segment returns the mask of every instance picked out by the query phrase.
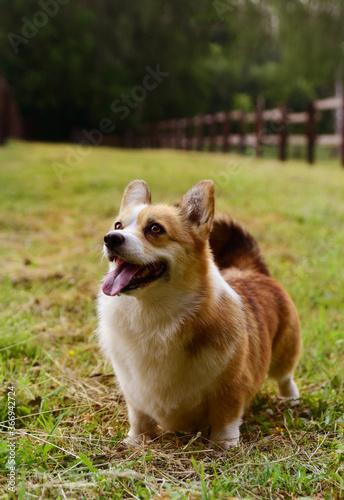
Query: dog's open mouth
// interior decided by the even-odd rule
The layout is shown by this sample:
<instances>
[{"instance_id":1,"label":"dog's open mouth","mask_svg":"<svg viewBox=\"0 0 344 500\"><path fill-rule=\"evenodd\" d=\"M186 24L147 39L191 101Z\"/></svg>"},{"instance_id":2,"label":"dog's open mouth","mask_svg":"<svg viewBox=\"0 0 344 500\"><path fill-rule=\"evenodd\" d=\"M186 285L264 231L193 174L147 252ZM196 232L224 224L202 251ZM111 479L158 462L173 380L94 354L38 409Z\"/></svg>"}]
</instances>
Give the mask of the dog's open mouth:
<instances>
[{"instance_id":1,"label":"dog's open mouth","mask_svg":"<svg viewBox=\"0 0 344 500\"><path fill-rule=\"evenodd\" d=\"M115 296L119 294L134 290L144 285L154 281L161 277L167 269L167 264L161 261L154 262L148 265L140 265L127 262L120 258L117 258L116 263L117 267L106 276L103 283L102 288L103 293L109 296Z\"/></svg>"}]
</instances>

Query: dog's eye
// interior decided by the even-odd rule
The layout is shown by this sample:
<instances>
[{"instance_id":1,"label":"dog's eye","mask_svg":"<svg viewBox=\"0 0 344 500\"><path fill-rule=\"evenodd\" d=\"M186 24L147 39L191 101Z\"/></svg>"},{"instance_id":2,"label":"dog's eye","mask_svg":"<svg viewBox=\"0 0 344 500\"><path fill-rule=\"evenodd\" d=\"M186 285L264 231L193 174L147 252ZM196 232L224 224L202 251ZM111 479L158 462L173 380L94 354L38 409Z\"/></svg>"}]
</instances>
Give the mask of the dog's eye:
<instances>
[{"instance_id":1,"label":"dog's eye","mask_svg":"<svg viewBox=\"0 0 344 500\"><path fill-rule=\"evenodd\" d=\"M115 229L117 230L122 229L122 223L120 222L116 222L114 226L114 230Z\"/></svg>"},{"instance_id":2,"label":"dog's eye","mask_svg":"<svg viewBox=\"0 0 344 500\"><path fill-rule=\"evenodd\" d=\"M149 228L148 228L150 232L154 234L158 234L164 232L164 230L161 225L157 223L154 223L150 225Z\"/></svg>"}]
</instances>

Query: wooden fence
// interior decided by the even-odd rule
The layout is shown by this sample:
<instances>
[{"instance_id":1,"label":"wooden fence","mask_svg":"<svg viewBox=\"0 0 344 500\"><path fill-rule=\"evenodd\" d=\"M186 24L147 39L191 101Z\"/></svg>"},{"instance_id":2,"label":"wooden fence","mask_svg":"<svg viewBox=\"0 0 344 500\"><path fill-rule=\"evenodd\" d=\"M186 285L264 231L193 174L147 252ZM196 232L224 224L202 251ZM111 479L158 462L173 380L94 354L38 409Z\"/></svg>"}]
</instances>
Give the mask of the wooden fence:
<instances>
[{"instance_id":1,"label":"wooden fence","mask_svg":"<svg viewBox=\"0 0 344 500\"><path fill-rule=\"evenodd\" d=\"M11 89L4 79L0 77L0 145L4 143L7 139L12 138L17 138L17 139L22 137L22 122L18 106L13 96Z\"/></svg>"},{"instance_id":2,"label":"wooden fence","mask_svg":"<svg viewBox=\"0 0 344 500\"><path fill-rule=\"evenodd\" d=\"M302 146L306 148L308 164L313 164L315 160L315 145L332 146L338 149L342 166L344 166L344 98L333 97L316 101L308 105L308 109L303 112L294 112L285 106L268 110L264 108L264 98L258 98L255 112L247 113L236 110L198 116L192 118L157 122L126 131L122 139L122 147L140 147L190 149L228 152L234 147L243 152L247 147L254 147L256 156L261 156L265 146L274 146L278 148L278 156L281 161L287 161L287 145ZM341 110L341 134L321 135L317 134L317 124L324 110ZM305 134L291 134L289 130L292 124L303 124L305 128ZM252 132L247 134L247 124L251 124Z\"/></svg>"}]
</instances>

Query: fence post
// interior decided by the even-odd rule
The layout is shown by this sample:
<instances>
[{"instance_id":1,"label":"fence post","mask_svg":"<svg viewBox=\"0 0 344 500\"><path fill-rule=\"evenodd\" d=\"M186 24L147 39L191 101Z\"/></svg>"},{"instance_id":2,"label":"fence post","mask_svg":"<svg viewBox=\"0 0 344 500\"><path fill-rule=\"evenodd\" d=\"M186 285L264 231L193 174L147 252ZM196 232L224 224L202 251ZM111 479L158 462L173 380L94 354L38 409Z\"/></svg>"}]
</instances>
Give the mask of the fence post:
<instances>
[{"instance_id":1,"label":"fence post","mask_svg":"<svg viewBox=\"0 0 344 500\"><path fill-rule=\"evenodd\" d=\"M186 138L185 149L190 150L192 149L193 141L193 122L191 118L187 118L186 120L185 133Z\"/></svg>"},{"instance_id":2,"label":"fence post","mask_svg":"<svg viewBox=\"0 0 344 500\"><path fill-rule=\"evenodd\" d=\"M179 133L179 122L176 118L174 121L174 138L173 147L174 149L178 149Z\"/></svg>"},{"instance_id":3,"label":"fence post","mask_svg":"<svg viewBox=\"0 0 344 500\"><path fill-rule=\"evenodd\" d=\"M145 147L149 149L152 146L151 141L151 124L149 123L148 122L145 126Z\"/></svg>"},{"instance_id":4,"label":"fence post","mask_svg":"<svg viewBox=\"0 0 344 500\"><path fill-rule=\"evenodd\" d=\"M241 115L239 121L239 133L240 137L239 148L239 153L245 154L246 146L245 127L245 113L241 111Z\"/></svg>"},{"instance_id":5,"label":"fence post","mask_svg":"<svg viewBox=\"0 0 344 500\"><path fill-rule=\"evenodd\" d=\"M170 149L174 149L175 145L175 120L171 119L173 120L169 120L168 125L168 146Z\"/></svg>"},{"instance_id":6,"label":"fence post","mask_svg":"<svg viewBox=\"0 0 344 500\"><path fill-rule=\"evenodd\" d=\"M210 115L210 120L209 139L209 151L213 151L212 152L216 150L216 145L217 125L217 119L216 115Z\"/></svg>"},{"instance_id":7,"label":"fence post","mask_svg":"<svg viewBox=\"0 0 344 500\"><path fill-rule=\"evenodd\" d=\"M170 124L169 126L169 121L165 121L164 124L164 132L163 134L164 138L164 142L163 146L164 148L168 148L169 146L169 130Z\"/></svg>"},{"instance_id":8,"label":"fence post","mask_svg":"<svg viewBox=\"0 0 344 500\"><path fill-rule=\"evenodd\" d=\"M158 122L158 136L159 148L166 148L166 139L168 122L164 120L165 121L162 121Z\"/></svg>"},{"instance_id":9,"label":"fence post","mask_svg":"<svg viewBox=\"0 0 344 500\"><path fill-rule=\"evenodd\" d=\"M152 133L153 143L152 147L155 149L159 148L159 124L158 122L154 122L152 125Z\"/></svg>"},{"instance_id":10,"label":"fence post","mask_svg":"<svg viewBox=\"0 0 344 500\"><path fill-rule=\"evenodd\" d=\"M131 149L133 149L135 144L135 139L134 132L135 130L132 126L128 131L128 136L127 138L128 142L127 147Z\"/></svg>"},{"instance_id":11,"label":"fence post","mask_svg":"<svg viewBox=\"0 0 344 500\"><path fill-rule=\"evenodd\" d=\"M160 148L164 146L162 146L163 142L163 129L162 131L163 126L163 122L161 121L160 121L156 123L155 127L155 131L156 143L155 147L159 149Z\"/></svg>"},{"instance_id":12,"label":"fence post","mask_svg":"<svg viewBox=\"0 0 344 500\"><path fill-rule=\"evenodd\" d=\"M166 120L162 123L164 123L163 132L163 148L168 148L169 146L169 121Z\"/></svg>"},{"instance_id":13,"label":"fence post","mask_svg":"<svg viewBox=\"0 0 344 500\"><path fill-rule=\"evenodd\" d=\"M192 123L192 128L193 132L192 139L192 145L191 149L197 150L198 138L198 122L199 118L200 117L196 116L191 119Z\"/></svg>"},{"instance_id":14,"label":"fence post","mask_svg":"<svg viewBox=\"0 0 344 500\"><path fill-rule=\"evenodd\" d=\"M145 124L144 131L144 143L146 148L150 148L150 128L149 124Z\"/></svg>"},{"instance_id":15,"label":"fence post","mask_svg":"<svg viewBox=\"0 0 344 500\"><path fill-rule=\"evenodd\" d=\"M315 110L314 103L310 103L308 107L308 111L307 134L307 138L308 142L307 147L307 160L309 164L313 164L314 162L315 136Z\"/></svg>"},{"instance_id":16,"label":"fence post","mask_svg":"<svg viewBox=\"0 0 344 500\"><path fill-rule=\"evenodd\" d=\"M341 133L341 149L340 153L341 157L341 165L344 169L344 94L342 97L342 114Z\"/></svg>"},{"instance_id":17,"label":"fence post","mask_svg":"<svg viewBox=\"0 0 344 500\"><path fill-rule=\"evenodd\" d=\"M153 124L151 123L150 122L147 126L147 146L149 149L153 148Z\"/></svg>"},{"instance_id":18,"label":"fence post","mask_svg":"<svg viewBox=\"0 0 344 500\"><path fill-rule=\"evenodd\" d=\"M281 117L280 128L280 135L279 154L279 158L282 162L286 161L287 157L287 134L288 136L287 127L287 119L288 121L287 112L287 107L288 106L284 105L280 108Z\"/></svg>"},{"instance_id":19,"label":"fence post","mask_svg":"<svg viewBox=\"0 0 344 500\"><path fill-rule=\"evenodd\" d=\"M181 148L185 150L189 149L188 148L188 119L186 118L181 120L182 126L181 144Z\"/></svg>"},{"instance_id":20,"label":"fence post","mask_svg":"<svg viewBox=\"0 0 344 500\"><path fill-rule=\"evenodd\" d=\"M256 133L256 156L259 157L263 156L263 148L262 150L263 142L263 130L264 126L263 117L263 113L265 106L265 100L263 96L259 96L257 100L256 111L255 131Z\"/></svg>"},{"instance_id":21,"label":"fence post","mask_svg":"<svg viewBox=\"0 0 344 500\"><path fill-rule=\"evenodd\" d=\"M225 153L229 150L229 142L230 126L230 122L229 113L227 112L226 111L224 119L222 123L222 135L223 139L222 146L222 152Z\"/></svg>"},{"instance_id":22,"label":"fence post","mask_svg":"<svg viewBox=\"0 0 344 500\"><path fill-rule=\"evenodd\" d=\"M176 149L181 149L182 147L182 136L183 132L182 123L182 119L178 119L176 123Z\"/></svg>"},{"instance_id":23,"label":"fence post","mask_svg":"<svg viewBox=\"0 0 344 500\"><path fill-rule=\"evenodd\" d=\"M203 150L204 144L204 120L203 116L198 116L197 119L197 125L196 132L197 134L196 149L200 151Z\"/></svg>"},{"instance_id":24,"label":"fence post","mask_svg":"<svg viewBox=\"0 0 344 500\"><path fill-rule=\"evenodd\" d=\"M143 136L142 129L142 125L138 124L135 129L135 138L136 136L135 143L135 147L140 148L142 148L142 134Z\"/></svg>"},{"instance_id":25,"label":"fence post","mask_svg":"<svg viewBox=\"0 0 344 500\"><path fill-rule=\"evenodd\" d=\"M184 119L179 119L177 123L177 148L179 149L183 149L184 133Z\"/></svg>"}]
</instances>

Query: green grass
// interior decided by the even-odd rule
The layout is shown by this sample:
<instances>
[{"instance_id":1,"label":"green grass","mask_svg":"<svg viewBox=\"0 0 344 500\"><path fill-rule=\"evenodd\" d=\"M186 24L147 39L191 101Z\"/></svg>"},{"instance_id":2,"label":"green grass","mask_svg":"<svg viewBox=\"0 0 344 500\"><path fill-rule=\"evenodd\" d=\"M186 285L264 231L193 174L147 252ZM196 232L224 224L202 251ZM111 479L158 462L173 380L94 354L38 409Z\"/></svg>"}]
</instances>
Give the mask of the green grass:
<instances>
[{"instance_id":1,"label":"green grass","mask_svg":"<svg viewBox=\"0 0 344 500\"><path fill-rule=\"evenodd\" d=\"M7 388L12 383L16 386L17 490L19 498L104 498L208 499L227 498L291 499L312 498L318 500L344 498L344 390L343 383L344 347L343 324L344 285L344 174L335 158L310 168L303 162L293 161L282 165L275 161L230 155L168 151L124 151L95 147L77 166L55 173L53 162L63 162L74 146L39 144L11 143L0 149L0 250L1 255L0 318L1 434L0 499L7 496ZM277 400L274 385L268 380L245 416L240 447L223 454L211 450L206 432L195 437L164 433L148 446L129 452L116 450L128 429L125 406L108 363L101 358L94 336L96 321L94 299L106 265L101 256L102 238L115 217L124 187L134 178L144 178L150 185L155 201L175 202L195 181L213 177L216 186L218 210L226 210L246 224L259 241L273 275L279 279L294 299L301 316L304 350L296 376L302 399L299 406L291 408Z\"/></svg>"}]
</instances>

